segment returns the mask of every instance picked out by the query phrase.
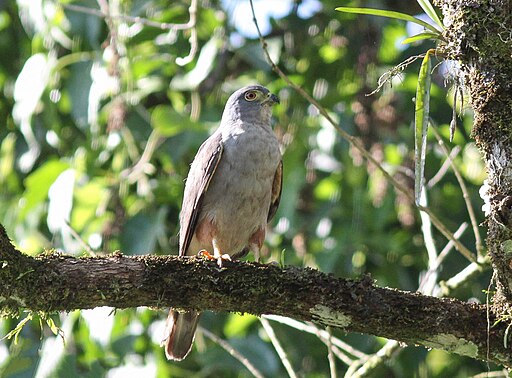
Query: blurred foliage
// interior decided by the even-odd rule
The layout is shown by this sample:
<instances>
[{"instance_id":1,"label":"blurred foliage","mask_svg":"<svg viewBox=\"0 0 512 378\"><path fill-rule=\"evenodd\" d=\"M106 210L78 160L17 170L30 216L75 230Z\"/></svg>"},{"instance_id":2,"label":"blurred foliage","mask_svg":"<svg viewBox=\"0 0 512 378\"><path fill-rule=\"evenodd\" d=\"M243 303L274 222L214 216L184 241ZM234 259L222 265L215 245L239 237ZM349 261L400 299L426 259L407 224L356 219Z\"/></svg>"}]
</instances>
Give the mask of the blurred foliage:
<instances>
[{"instance_id":1,"label":"blurred foliage","mask_svg":"<svg viewBox=\"0 0 512 378\"><path fill-rule=\"evenodd\" d=\"M247 2L206 0L198 1L197 18L198 51L189 64L179 65L190 52L191 30L167 30L114 17L115 33L110 33L104 18L63 6L67 4L98 9L94 0L32 2L20 0L0 3L0 45L5 54L0 54L0 115L4 126L0 128L0 220L19 249L31 255L52 247L79 255L84 254L84 242L98 253L119 250L127 254L176 254L179 210L188 166L201 143L217 126L229 94L243 85L259 82L281 97L281 104L274 109L275 129L283 148L284 184L281 204L268 236L263 258L298 266L309 266L347 278L370 274L379 285L415 291L428 266L419 216L413 205L387 182L380 171L365 161L314 109L270 70L256 36ZM413 63L379 93L368 97L380 76L407 58L434 47L432 40L403 46L400 41L412 35L403 21L335 12L337 5L383 8L418 16L423 10L414 2L386 1L259 1L254 3L272 55L286 74L316 98L349 133L356 135L389 172L412 190L414 183L414 99L420 60ZM224 350L199 333L193 353L183 363L167 363L159 344L165 312L141 308L118 311L100 309L53 316L65 335L65 342L35 321L22 329L19 342L0 340L0 377L70 377L131 376L178 377L203 376L248 377L248 371ZM462 147L455 161L467 183L471 201L477 210L482 206L477 192L486 174L470 135L471 109L459 109L461 116L453 143L448 142L453 103L447 77L455 71L444 64L433 71L429 113L447 145ZM264 331L255 317L206 313L200 324L228 341L268 377L287 375ZM464 377L488 370L487 364L439 351L409 347L371 373L376 377ZM326 347L317 337L274 322L276 333L301 377L322 377L329 373ZM189 19L189 1L134 0L109 2L111 13L149 19L158 23L186 23ZM452 232L469 219L461 191L450 169L428 192L429 205ZM425 171L427 181L437 173L446 159L432 134L428 134ZM484 301L489 277L484 274L453 293L457 298ZM385 342L379 338L333 332L364 353L375 353ZM438 281L446 280L464 268L468 262L456 252L450 253L439 271ZM20 319L0 319L0 336L15 328ZM476 239L468 229L460 240L474 252ZM435 244L440 251L448 241L434 231ZM68 223L83 241L79 241L69 230ZM348 368L338 361L340 373ZM478 223L485 218L478 210Z\"/></svg>"}]
</instances>

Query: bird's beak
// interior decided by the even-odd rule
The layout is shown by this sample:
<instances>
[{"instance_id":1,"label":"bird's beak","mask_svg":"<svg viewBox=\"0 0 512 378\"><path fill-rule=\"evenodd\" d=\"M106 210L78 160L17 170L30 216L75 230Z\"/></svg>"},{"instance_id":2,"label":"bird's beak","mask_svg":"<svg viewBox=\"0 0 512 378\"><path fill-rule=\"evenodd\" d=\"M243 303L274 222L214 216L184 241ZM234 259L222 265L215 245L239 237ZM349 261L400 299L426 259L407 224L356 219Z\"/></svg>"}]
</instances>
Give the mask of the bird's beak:
<instances>
[{"instance_id":1,"label":"bird's beak","mask_svg":"<svg viewBox=\"0 0 512 378\"><path fill-rule=\"evenodd\" d=\"M276 103L279 104L280 102L279 98L274 94L270 93L268 93L265 100L264 99L263 104L270 103L270 105L272 105Z\"/></svg>"}]
</instances>

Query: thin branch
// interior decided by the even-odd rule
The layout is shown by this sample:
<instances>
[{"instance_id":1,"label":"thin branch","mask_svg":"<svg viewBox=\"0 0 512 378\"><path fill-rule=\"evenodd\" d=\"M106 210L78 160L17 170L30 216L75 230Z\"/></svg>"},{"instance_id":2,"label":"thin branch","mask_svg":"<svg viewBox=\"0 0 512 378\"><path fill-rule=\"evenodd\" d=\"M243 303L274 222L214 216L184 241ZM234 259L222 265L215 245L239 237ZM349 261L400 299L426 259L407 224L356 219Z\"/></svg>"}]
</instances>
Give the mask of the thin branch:
<instances>
[{"instance_id":1,"label":"thin branch","mask_svg":"<svg viewBox=\"0 0 512 378\"><path fill-rule=\"evenodd\" d=\"M197 52L198 48L198 41L196 25L197 19L196 20L197 14L197 0L191 0L191 4L189 8L189 22L187 23L188 27L191 31L191 35L189 39L190 46L190 50L188 55L184 57L180 57L176 59L176 63L181 66L183 66L191 62L194 58Z\"/></svg>"},{"instance_id":2,"label":"thin branch","mask_svg":"<svg viewBox=\"0 0 512 378\"><path fill-rule=\"evenodd\" d=\"M348 366L353 362L353 359L351 358L332 343L332 333L330 338L325 338L322 334L322 330L312 324L311 326L316 330L316 336L325 344L328 349L328 354L330 369L331 371L333 366L335 366L335 362L331 362L330 356L333 355L337 357L341 361ZM323 331L326 332L328 331Z\"/></svg>"},{"instance_id":3,"label":"thin branch","mask_svg":"<svg viewBox=\"0 0 512 378\"><path fill-rule=\"evenodd\" d=\"M230 344L224 340L220 338L208 330L200 326L197 328L208 338L217 344L225 350L232 356L240 362L253 376L257 378L264 378L264 375L244 356L234 348Z\"/></svg>"},{"instance_id":4,"label":"thin branch","mask_svg":"<svg viewBox=\"0 0 512 378\"><path fill-rule=\"evenodd\" d=\"M436 262L432 268L436 269L442 264L444 260L452 249L454 245L452 241L448 241L448 242L440 253L436 261ZM463 222L459 227L454 234L454 236L458 239L461 237L466 230L468 226L467 222Z\"/></svg>"},{"instance_id":5,"label":"thin branch","mask_svg":"<svg viewBox=\"0 0 512 378\"><path fill-rule=\"evenodd\" d=\"M471 279L475 276L490 268L490 259L487 255L485 258L480 261L480 263L472 263L470 264L460 272L451 278L446 281L440 282L441 289L444 296L449 295L452 291L456 289L464 283Z\"/></svg>"},{"instance_id":6,"label":"thin branch","mask_svg":"<svg viewBox=\"0 0 512 378\"><path fill-rule=\"evenodd\" d=\"M131 183L137 182L143 176L153 173L154 169L150 162L153 155L157 148L164 142L166 138L161 135L157 130L153 130L150 135L146 144L143 152L139 159L132 167L125 170L121 173L121 176L127 179Z\"/></svg>"},{"instance_id":7,"label":"thin branch","mask_svg":"<svg viewBox=\"0 0 512 378\"><path fill-rule=\"evenodd\" d=\"M198 49L198 39L196 27L197 21L197 0L191 0L191 4L189 8L189 21L186 23L166 23L158 22L139 17L134 17L126 15L112 15L108 10L108 3L104 0L97 0L100 5L100 9L96 9L72 4L61 4L63 8L73 11L79 12L92 15L106 19L108 24L114 20L121 20L127 22L153 27L174 32L181 30L190 30L191 32L189 40L190 44L190 50L188 55L184 57L179 57L175 60L177 64L182 66L191 62L197 53Z\"/></svg>"},{"instance_id":8,"label":"thin branch","mask_svg":"<svg viewBox=\"0 0 512 378\"><path fill-rule=\"evenodd\" d=\"M335 355L334 357L333 346L331 340L332 333L330 327L327 327L326 330L329 334L329 338L327 340L328 359L330 372L330 377L333 378L337 378L336 366Z\"/></svg>"},{"instance_id":9,"label":"thin branch","mask_svg":"<svg viewBox=\"0 0 512 378\"><path fill-rule=\"evenodd\" d=\"M145 18L139 17L134 17L122 14L118 15L112 16L113 19L118 19L123 21L137 24L141 24L146 26L153 27L164 30L185 30L191 28L190 21L186 23L181 24L171 23L165 23L149 20ZM102 18L106 17L106 14L102 10L73 4L59 4L64 8L69 10L87 14L96 16Z\"/></svg>"},{"instance_id":10,"label":"thin branch","mask_svg":"<svg viewBox=\"0 0 512 378\"><path fill-rule=\"evenodd\" d=\"M435 245L434 238L432 232L432 225L431 220L429 214L424 212L420 212L420 216L422 225L421 228L423 235L424 243L427 251L428 259L428 264L429 268L434 265L437 258L437 249ZM423 186L420 198L420 204L426 207L428 206L427 193L425 186Z\"/></svg>"},{"instance_id":11,"label":"thin branch","mask_svg":"<svg viewBox=\"0 0 512 378\"><path fill-rule=\"evenodd\" d=\"M441 167L435 175L430 179L426 185L427 188L430 189L434 187L444 176L447 172L450 166L450 158L454 159L460 151L462 149L458 146L455 146L450 153L450 155L443 163Z\"/></svg>"},{"instance_id":12,"label":"thin branch","mask_svg":"<svg viewBox=\"0 0 512 378\"><path fill-rule=\"evenodd\" d=\"M281 345L273 329L268 320L264 318L259 318L262 325L270 339L284 366L290 378L296 378L298 377L291 364L284 349Z\"/></svg>"},{"instance_id":13,"label":"thin branch","mask_svg":"<svg viewBox=\"0 0 512 378\"><path fill-rule=\"evenodd\" d=\"M357 361L351 366L350 366L345 375L345 378L355 378L364 377L368 375L371 371L394 355L400 348L400 343L394 340L389 340L380 350L365 361Z\"/></svg>"},{"instance_id":14,"label":"thin branch","mask_svg":"<svg viewBox=\"0 0 512 378\"><path fill-rule=\"evenodd\" d=\"M473 230L475 238L476 248L478 256L479 257L483 256L483 245L478 226L474 209L465 182L448 149L440 135L436 127L431 127L432 130L443 152L447 157L461 189Z\"/></svg>"},{"instance_id":15,"label":"thin branch","mask_svg":"<svg viewBox=\"0 0 512 378\"><path fill-rule=\"evenodd\" d=\"M471 378L505 378L509 377L509 372L505 369L498 371L489 371L477 374L470 377Z\"/></svg>"},{"instance_id":16,"label":"thin branch","mask_svg":"<svg viewBox=\"0 0 512 378\"><path fill-rule=\"evenodd\" d=\"M290 318L274 315L264 315L263 317L270 320L281 323L301 331L316 335L322 339L322 340L326 340L329 336L328 332L324 330L320 329L314 325L309 325ZM334 346L338 347L347 353L351 355L360 359L366 358L369 356L364 353L356 349L349 344L331 335L331 342ZM345 359L341 358L339 359L346 363L348 362L352 363L352 359Z\"/></svg>"},{"instance_id":17,"label":"thin branch","mask_svg":"<svg viewBox=\"0 0 512 378\"><path fill-rule=\"evenodd\" d=\"M399 64L386 72L380 76L377 82L378 83L378 87L370 93L366 94L366 96L371 96L374 94L379 92L386 83L391 83L393 78L400 75L403 70L418 59L423 59L426 54L422 54L418 55L409 57Z\"/></svg>"},{"instance_id":18,"label":"thin branch","mask_svg":"<svg viewBox=\"0 0 512 378\"><path fill-rule=\"evenodd\" d=\"M306 100L311 104L316 107L320 114L332 125L342 138L346 140L356 148L366 159L372 163L381 171L384 176L396 189L400 191L413 203L415 202L413 194L402 184L400 183L388 172L384 168L371 154L371 153L364 148L359 140L341 128L321 105L304 90L289 79L273 61L269 54L267 44L261 33L255 14L253 0L250 0L250 4L254 23L256 27L261 44L266 58L272 68L283 80ZM430 209L418 205L418 209L427 213L435 227L449 240L453 241L456 248L462 255L472 262L477 262L473 253L458 240L457 240L449 230Z\"/></svg>"},{"instance_id":19,"label":"thin branch","mask_svg":"<svg viewBox=\"0 0 512 378\"><path fill-rule=\"evenodd\" d=\"M89 256L96 257L97 255L91 247L80 235L71 225L67 220L64 220L65 224L68 228L71 234L81 245L87 252Z\"/></svg>"},{"instance_id":20,"label":"thin branch","mask_svg":"<svg viewBox=\"0 0 512 378\"><path fill-rule=\"evenodd\" d=\"M418 291L424 294L432 294L432 290L437 279L437 275L435 274L442 263L446 257L453 247L453 242L450 240L439 254L437 258L433 264L429 264L429 268L423 277L419 286ZM456 231L453 235L459 239L467 228L467 224L465 221ZM428 285L428 283L434 281L432 284ZM471 264L479 265L475 263L471 263ZM433 278L434 275L435 281ZM426 289L428 286L428 290Z\"/></svg>"}]
</instances>

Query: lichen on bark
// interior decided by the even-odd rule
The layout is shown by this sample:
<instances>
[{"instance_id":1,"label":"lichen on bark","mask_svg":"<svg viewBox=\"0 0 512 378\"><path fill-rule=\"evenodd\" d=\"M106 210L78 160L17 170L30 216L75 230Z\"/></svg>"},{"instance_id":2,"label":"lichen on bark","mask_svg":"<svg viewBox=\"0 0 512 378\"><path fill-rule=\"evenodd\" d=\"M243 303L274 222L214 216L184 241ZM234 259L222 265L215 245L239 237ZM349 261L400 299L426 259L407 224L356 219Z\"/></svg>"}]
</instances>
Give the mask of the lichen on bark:
<instances>
[{"instance_id":1,"label":"lichen on bark","mask_svg":"<svg viewBox=\"0 0 512 378\"><path fill-rule=\"evenodd\" d=\"M458 61L461 66L462 81L470 96L471 106L474 111L474 124L472 134L485 160L488 176L485 188L482 192L485 201L489 206L489 213L486 221L488 228L487 245L495 273L497 292L494 298L494 307L496 312L506 317L511 313L512 291L512 254L508 253L506 247L512 239L512 3L508 0L437 0L436 4L442 9L446 43L442 48L443 52L448 58Z\"/></svg>"}]
</instances>

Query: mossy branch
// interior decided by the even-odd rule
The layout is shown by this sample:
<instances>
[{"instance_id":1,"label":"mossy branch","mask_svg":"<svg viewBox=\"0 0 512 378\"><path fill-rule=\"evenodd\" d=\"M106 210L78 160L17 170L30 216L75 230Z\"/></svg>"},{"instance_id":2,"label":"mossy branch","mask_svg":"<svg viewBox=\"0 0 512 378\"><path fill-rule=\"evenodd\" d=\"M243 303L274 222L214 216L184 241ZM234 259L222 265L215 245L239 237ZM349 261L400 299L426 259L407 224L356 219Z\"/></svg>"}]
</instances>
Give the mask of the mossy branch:
<instances>
[{"instance_id":1,"label":"mossy branch","mask_svg":"<svg viewBox=\"0 0 512 378\"><path fill-rule=\"evenodd\" d=\"M256 314L274 314L342 329L348 332L359 332L394 339L410 344L418 344L483 359L487 358L501 364L512 365L512 355L504 348L502 340L508 325L500 321L487 332L488 324L495 323L495 318L487 319L485 306L449 299L440 299L403 291L375 286L371 279L351 280L339 278L316 270L243 262L226 263L221 270L216 263L199 258L179 258L175 256L124 256L119 253L97 258L78 258L57 254L44 254L35 258L22 254L12 246L2 226L0 227L0 312L13 315L22 309L49 312L109 306L120 308L147 306L158 308L173 307L218 311L229 311Z\"/></svg>"}]
</instances>

